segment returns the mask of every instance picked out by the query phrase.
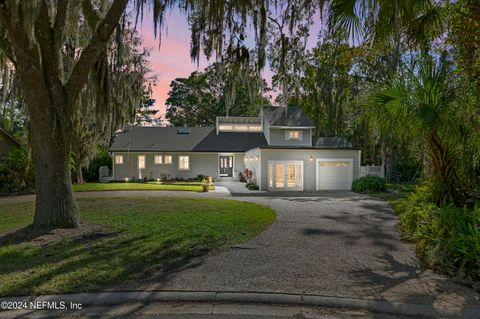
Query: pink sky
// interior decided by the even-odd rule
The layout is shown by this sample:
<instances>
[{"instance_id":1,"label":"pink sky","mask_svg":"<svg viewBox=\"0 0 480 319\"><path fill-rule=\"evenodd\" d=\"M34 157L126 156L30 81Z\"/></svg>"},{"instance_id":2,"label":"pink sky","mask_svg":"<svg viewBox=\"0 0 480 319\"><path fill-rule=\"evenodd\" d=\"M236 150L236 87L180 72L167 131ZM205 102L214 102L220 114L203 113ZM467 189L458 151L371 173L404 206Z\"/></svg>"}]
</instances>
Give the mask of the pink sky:
<instances>
[{"instance_id":1,"label":"pink sky","mask_svg":"<svg viewBox=\"0 0 480 319\"><path fill-rule=\"evenodd\" d=\"M182 77L188 77L193 71L202 70L210 63L202 55L197 69L197 63L192 62L190 56L190 31L185 17L177 10L173 10L166 16L166 27L162 35L162 41L160 49L158 47L158 40L154 36L152 18L150 12L145 12L142 23L138 27L140 33L143 39L143 46L151 49L150 63L150 67L157 76L157 84L153 91L153 97L156 101L155 106L159 110L163 119L166 108L165 103L170 89L169 85L175 78ZM313 47L316 43L320 23L316 23L312 28L308 46ZM267 68L264 73L264 77L270 83L272 72Z\"/></svg>"}]
</instances>

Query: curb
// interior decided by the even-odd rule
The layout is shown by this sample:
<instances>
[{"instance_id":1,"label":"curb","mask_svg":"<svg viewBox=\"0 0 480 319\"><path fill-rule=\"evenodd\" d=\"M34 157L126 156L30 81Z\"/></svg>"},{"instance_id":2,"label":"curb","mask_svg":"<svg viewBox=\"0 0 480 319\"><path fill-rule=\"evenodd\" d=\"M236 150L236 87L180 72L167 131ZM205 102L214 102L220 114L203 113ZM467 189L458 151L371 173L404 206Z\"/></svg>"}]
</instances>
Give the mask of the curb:
<instances>
[{"instance_id":1,"label":"curb","mask_svg":"<svg viewBox=\"0 0 480 319\"><path fill-rule=\"evenodd\" d=\"M239 303L272 304L336 308L343 308L365 310L375 313L383 313L396 315L434 317L446 317L472 319L479 319L480 307L473 306L459 307L443 307L431 305L390 302L385 301L315 295L299 294L244 292L162 291L128 291L126 292L114 292L86 293L63 295L53 295L0 298L0 302L6 301L15 302L48 302L59 301L79 303L85 306L110 306L128 303L171 302L197 302L220 303Z\"/></svg>"}]
</instances>

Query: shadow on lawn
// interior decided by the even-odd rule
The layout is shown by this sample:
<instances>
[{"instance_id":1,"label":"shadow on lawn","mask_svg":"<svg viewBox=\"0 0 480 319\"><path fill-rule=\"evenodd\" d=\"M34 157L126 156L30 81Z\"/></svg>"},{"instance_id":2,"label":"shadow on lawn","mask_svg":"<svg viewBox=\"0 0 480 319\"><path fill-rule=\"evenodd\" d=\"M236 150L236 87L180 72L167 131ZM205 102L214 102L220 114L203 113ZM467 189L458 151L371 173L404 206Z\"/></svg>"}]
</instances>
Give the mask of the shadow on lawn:
<instances>
[{"instance_id":1,"label":"shadow on lawn","mask_svg":"<svg viewBox=\"0 0 480 319\"><path fill-rule=\"evenodd\" d=\"M0 296L84 292L103 290L129 281L143 278L160 273L168 273L160 278L165 281L179 268L189 263L192 258L201 256L209 252L215 245L216 241L212 238L201 238L197 240L183 241L177 238L173 238L160 240L155 234L143 235L127 235L120 233L115 236L78 238L40 246L22 244L9 246L0 251ZM26 229L21 229L14 235L9 235L2 237L2 244L10 240L9 236L23 235ZM32 235L30 239L38 238L38 234Z\"/></svg>"}]
</instances>

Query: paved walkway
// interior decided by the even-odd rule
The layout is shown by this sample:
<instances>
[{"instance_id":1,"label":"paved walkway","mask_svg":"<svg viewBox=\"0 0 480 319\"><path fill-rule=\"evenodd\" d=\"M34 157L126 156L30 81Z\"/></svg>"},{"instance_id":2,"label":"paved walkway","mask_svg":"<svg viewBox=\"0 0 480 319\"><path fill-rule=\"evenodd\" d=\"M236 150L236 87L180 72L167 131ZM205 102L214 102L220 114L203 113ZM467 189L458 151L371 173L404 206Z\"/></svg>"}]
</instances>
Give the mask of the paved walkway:
<instances>
[{"instance_id":1,"label":"paved walkway","mask_svg":"<svg viewBox=\"0 0 480 319\"><path fill-rule=\"evenodd\" d=\"M362 298L407 303L417 303L435 306L452 306L461 307L467 304L480 305L479 297L472 289L456 284L452 280L421 267L410 246L401 241L397 227L398 219L388 204L380 200L347 192L334 196L300 197L237 197L237 199L271 206L277 213L277 219L268 230L251 240L222 253L199 260L181 271L171 274L160 274L156 277L121 288L128 289L150 289L216 291L301 293L341 297Z\"/></svg>"},{"instance_id":2,"label":"paved walkway","mask_svg":"<svg viewBox=\"0 0 480 319\"><path fill-rule=\"evenodd\" d=\"M267 192L263 191L250 190L245 187L245 183L242 183L238 181L229 180L225 180L223 181L219 181L215 182L215 185L225 187L229 190L231 194L267 194L265 193Z\"/></svg>"}]
</instances>

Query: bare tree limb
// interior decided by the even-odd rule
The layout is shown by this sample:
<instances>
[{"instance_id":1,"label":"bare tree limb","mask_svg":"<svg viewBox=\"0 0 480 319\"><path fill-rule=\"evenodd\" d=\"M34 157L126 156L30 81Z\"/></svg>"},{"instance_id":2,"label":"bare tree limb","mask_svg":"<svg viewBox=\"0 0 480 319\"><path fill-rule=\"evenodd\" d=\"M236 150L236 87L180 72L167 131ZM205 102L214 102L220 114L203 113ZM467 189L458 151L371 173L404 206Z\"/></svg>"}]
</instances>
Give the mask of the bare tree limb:
<instances>
[{"instance_id":1,"label":"bare tree limb","mask_svg":"<svg viewBox=\"0 0 480 319\"><path fill-rule=\"evenodd\" d=\"M82 52L79 59L74 66L71 74L65 86L67 97L67 106L72 111L81 90L87 81L90 71L107 44L126 8L128 0L115 0L108 11L104 19L100 22L93 35L90 42Z\"/></svg>"}]
</instances>

